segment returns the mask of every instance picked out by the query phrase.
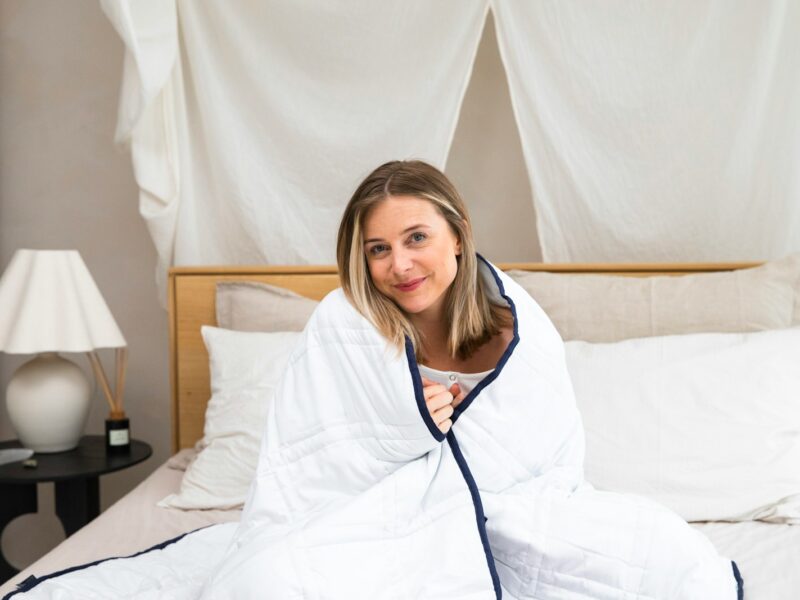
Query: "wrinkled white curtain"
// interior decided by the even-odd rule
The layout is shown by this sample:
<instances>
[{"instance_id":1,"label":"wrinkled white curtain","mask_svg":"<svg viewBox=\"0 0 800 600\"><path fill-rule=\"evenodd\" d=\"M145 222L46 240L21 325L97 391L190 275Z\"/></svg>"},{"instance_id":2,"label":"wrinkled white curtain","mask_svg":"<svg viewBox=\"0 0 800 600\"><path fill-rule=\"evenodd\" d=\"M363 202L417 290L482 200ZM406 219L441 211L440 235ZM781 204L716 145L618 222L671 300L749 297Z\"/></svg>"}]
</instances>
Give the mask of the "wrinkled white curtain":
<instances>
[{"instance_id":1,"label":"wrinkled white curtain","mask_svg":"<svg viewBox=\"0 0 800 600\"><path fill-rule=\"evenodd\" d=\"M172 264L333 263L335 234L342 209L357 182L384 160L416 157L444 167L490 0L308 0L298 2L231 0L100 0L127 47L116 140L130 145L142 213L158 251L157 281L164 301L166 272ZM595 3L578 0L491 0L534 199L543 258L547 262L764 260L800 250L800 4L787 0L645 2L630 0Z\"/></svg>"},{"instance_id":2,"label":"wrinkled white curtain","mask_svg":"<svg viewBox=\"0 0 800 600\"><path fill-rule=\"evenodd\" d=\"M800 250L800 3L793 0L683 0L671 2L554 0L492 0L492 7L533 193L544 260L549 262L634 261L765 260Z\"/></svg>"},{"instance_id":3,"label":"wrinkled white curtain","mask_svg":"<svg viewBox=\"0 0 800 600\"><path fill-rule=\"evenodd\" d=\"M335 234L342 211L357 183L373 168L392 158L421 158L443 169L488 8L488 0L340 0L336 1L156 0L101 0L101 5L125 43L126 53L116 141L130 144L136 180L140 188L140 208L158 252L157 282L164 302L166 272L170 265L205 264L331 264L335 262Z\"/></svg>"}]
</instances>

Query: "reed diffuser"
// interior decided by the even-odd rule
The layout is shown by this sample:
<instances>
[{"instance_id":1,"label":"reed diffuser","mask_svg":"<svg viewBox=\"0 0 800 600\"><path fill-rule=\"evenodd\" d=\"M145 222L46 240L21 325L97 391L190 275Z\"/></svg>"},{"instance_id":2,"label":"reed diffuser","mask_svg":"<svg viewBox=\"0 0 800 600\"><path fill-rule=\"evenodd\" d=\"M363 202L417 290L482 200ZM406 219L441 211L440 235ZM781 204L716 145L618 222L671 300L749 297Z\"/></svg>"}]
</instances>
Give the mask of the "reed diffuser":
<instances>
[{"instance_id":1,"label":"reed diffuser","mask_svg":"<svg viewBox=\"0 0 800 600\"><path fill-rule=\"evenodd\" d=\"M109 417L105 421L105 429L106 451L110 454L130 452L130 429L129 420L126 416L123 407L123 397L127 360L127 347L118 347L115 352L116 374L115 389L113 393L97 353L93 351L88 353L96 378L100 384L110 409Z\"/></svg>"}]
</instances>

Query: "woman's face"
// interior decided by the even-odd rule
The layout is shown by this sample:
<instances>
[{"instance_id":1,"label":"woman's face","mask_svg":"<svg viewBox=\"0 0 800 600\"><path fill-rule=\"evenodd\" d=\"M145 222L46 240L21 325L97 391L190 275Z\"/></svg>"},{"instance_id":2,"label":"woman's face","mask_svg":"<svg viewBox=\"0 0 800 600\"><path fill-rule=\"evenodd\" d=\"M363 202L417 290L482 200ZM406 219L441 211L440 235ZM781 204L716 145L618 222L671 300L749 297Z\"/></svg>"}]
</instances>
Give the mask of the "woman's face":
<instances>
[{"instance_id":1,"label":"woman's face","mask_svg":"<svg viewBox=\"0 0 800 600\"><path fill-rule=\"evenodd\" d=\"M440 318L445 294L455 278L458 266L456 258L461 252L461 244L445 219L431 202L411 196L387 197L372 208L366 217L364 225L364 248L372 281L380 292L391 299L407 313L425 317Z\"/></svg>"}]
</instances>

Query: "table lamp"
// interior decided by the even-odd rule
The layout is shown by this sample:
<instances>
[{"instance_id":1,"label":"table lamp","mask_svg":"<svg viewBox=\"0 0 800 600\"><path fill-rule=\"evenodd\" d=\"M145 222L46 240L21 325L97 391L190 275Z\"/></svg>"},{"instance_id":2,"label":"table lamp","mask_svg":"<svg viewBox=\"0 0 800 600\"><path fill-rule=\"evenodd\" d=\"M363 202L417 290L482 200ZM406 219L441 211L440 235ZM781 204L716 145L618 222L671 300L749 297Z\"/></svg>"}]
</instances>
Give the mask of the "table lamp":
<instances>
[{"instance_id":1,"label":"table lamp","mask_svg":"<svg viewBox=\"0 0 800 600\"><path fill-rule=\"evenodd\" d=\"M77 250L38 250L18 249L0 279L0 352L38 355L18 368L10 380L6 392L6 404L11 425L23 445L41 453L66 451L78 445L89 415L92 387L81 367L57 354L61 352L86 352L96 379L106 397L111 413L106 422L107 444L115 423L124 423L125 432L116 436L117 444L128 447L127 420L121 404L127 356L126 342L102 296ZM113 394L97 353L97 348L116 348L116 386Z\"/></svg>"}]
</instances>

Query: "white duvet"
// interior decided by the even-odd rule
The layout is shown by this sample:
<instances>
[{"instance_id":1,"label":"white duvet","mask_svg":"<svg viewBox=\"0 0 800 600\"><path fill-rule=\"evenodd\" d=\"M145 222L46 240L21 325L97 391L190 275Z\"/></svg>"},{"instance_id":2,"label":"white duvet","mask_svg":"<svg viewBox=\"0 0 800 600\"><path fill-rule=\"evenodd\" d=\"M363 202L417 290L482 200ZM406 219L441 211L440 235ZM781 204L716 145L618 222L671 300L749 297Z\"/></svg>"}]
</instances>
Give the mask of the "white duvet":
<instances>
[{"instance_id":1,"label":"white duvet","mask_svg":"<svg viewBox=\"0 0 800 600\"><path fill-rule=\"evenodd\" d=\"M129 558L113 559L27 582L13 598L217 598L334 599L514 599L737 600L742 593L731 561L718 555L711 543L672 512L644 498L597 491L583 481L583 431L566 367L562 340L542 310L524 290L485 260L479 271L497 303L507 302L515 315L515 336L494 372L473 389L455 411L452 430L444 437L432 421L424 404L420 377L411 346L399 355L347 301L340 289L329 294L315 311L277 391L263 439L257 472L239 524L214 525Z\"/></svg>"}]
</instances>

